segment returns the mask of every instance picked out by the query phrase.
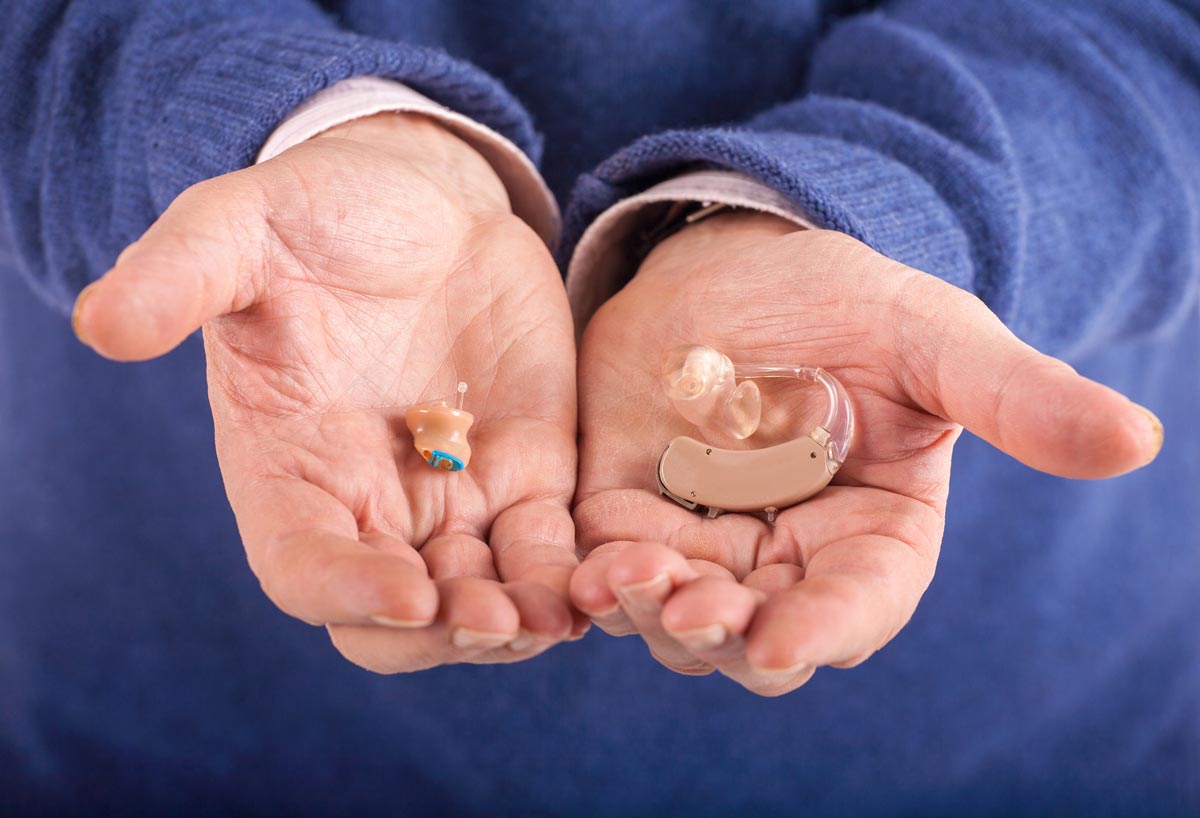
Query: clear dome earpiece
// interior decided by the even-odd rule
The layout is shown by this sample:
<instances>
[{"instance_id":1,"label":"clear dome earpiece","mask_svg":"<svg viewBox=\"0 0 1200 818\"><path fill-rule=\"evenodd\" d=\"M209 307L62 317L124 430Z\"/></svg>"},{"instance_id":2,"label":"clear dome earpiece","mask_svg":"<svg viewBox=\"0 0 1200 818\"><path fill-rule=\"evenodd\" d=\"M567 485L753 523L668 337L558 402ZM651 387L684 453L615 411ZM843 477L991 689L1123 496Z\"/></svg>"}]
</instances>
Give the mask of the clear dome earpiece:
<instances>
[{"instance_id":1,"label":"clear dome earpiece","mask_svg":"<svg viewBox=\"0 0 1200 818\"><path fill-rule=\"evenodd\" d=\"M722 432L740 440L748 437L756 431L761 419L761 396L758 386L752 381L736 382L735 367L729 358L714 349L701 346L673 348L665 357L662 373L666 392L677 412L688 421L703 429Z\"/></svg>"}]
</instances>

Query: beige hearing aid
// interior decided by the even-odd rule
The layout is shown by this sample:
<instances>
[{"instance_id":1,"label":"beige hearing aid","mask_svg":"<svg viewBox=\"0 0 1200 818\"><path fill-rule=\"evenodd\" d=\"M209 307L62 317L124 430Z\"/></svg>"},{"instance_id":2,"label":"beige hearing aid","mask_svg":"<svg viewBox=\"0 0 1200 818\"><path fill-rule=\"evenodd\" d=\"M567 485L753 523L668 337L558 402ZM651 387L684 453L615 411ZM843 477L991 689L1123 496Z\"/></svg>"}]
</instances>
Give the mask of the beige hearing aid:
<instances>
[{"instance_id":1,"label":"beige hearing aid","mask_svg":"<svg viewBox=\"0 0 1200 818\"><path fill-rule=\"evenodd\" d=\"M471 449L467 440L467 433L474 420L473 415L462 409L467 386L465 382L458 383L454 407L450 407L447 400L436 401L412 406L406 411L406 424L414 439L414 446L428 464L435 468L448 471L459 471L465 469L471 457Z\"/></svg>"},{"instance_id":2,"label":"beige hearing aid","mask_svg":"<svg viewBox=\"0 0 1200 818\"><path fill-rule=\"evenodd\" d=\"M734 450L713 447L686 435L674 438L660 457L657 473L660 492L684 507L695 510L703 508L711 518L725 511L765 513L769 521L782 509L808 499L826 487L844 462L853 434L853 413L849 399L840 382L823 369L805 366L734 365L729 358L711 348L694 346L669 351L663 365L664 386L673 405L686 420L702 428L716 429L742 440L756 432L761 416L761 398L757 385L748 379L739 384L737 378L793 378L815 382L823 387L829 405L821 423L807 435L762 449Z\"/></svg>"}]
</instances>

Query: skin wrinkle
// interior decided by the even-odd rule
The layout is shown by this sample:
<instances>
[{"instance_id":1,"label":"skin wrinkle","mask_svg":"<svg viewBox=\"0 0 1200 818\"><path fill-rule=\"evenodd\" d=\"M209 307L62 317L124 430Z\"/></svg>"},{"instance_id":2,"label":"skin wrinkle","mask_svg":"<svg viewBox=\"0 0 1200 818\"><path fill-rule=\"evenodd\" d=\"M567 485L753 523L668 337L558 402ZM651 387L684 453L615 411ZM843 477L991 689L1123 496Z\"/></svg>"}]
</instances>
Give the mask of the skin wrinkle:
<instances>
[{"instance_id":1,"label":"skin wrinkle","mask_svg":"<svg viewBox=\"0 0 1200 818\"><path fill-rule=\"evenodd\" d=\"M480 193L480 202L506 213L510 208L507 192L486 161L460 139L422 117L409 114L392 114L398 120L408 120L416 126L418 135L434 138L422 140L424 162L413 170L427 181L447 188L465 196L477 190L480 178L489 180L488 193ZM343 139L361 130L360 120L353 120L323 132L315 138L330 139ZM358 140L349 140L349 150L358 150L362 147ZM410 130L404 135L411 139L414 133ZM394 143L384 142L388 149ZM466 159L463 163L455 160Z\"/></svg>"},{"instance_id":2,"label":"skin wrinkle","mask_svg":"<svg viewBox=\"0 0 1200 818\"><path fill-rule=\"evenodd\" d=\"M207 218L193 220L192 229L173 233L174 238L183 244L176 252L182 254L195 255L199 245L209 245L224 248L232 239L232 246L253 246L258 237L251 225L259 214L258 209L247 210L248 204L259 201L256 196L237 196L233 198L235 206L214 208L211 202L213 197L205 195L212 180L205 180L181 194L172 206L187 211L194 210ZM237 311L251 303L261 284L261 277L246 256L238 256L238 276L220 278L231 285L228 293L217 297L212 289L217 282L210 267L208 274L200 276L201 291L205 298L197 303L225 303L229 312ZM197 324L202 316L194 314L193 319ZM210 226L207 219L216 218L216 223ZM247 186L253 192L257 188L250 182Z\"/></svg>"},{"instance_id":3,"label":"skin wrinkle","mask_svg":"<svg viewBox=\"0 0 1200 818\"><path fill-rule=\"evenodd\" d=\"M332 262L334 267L340 266L346 249L335 240L338 234L344 230L347 221L343 210L339 209L338 218L333 220L334 227L334 237L322 237L322 241L330 245L330 249L322 253L319 249L320 243L315 241L315 224L325 222L314 217L315 209L311 202L322 200L312 196L308 183L296 168L296 160L289 156L289 150L271 162L286 161L296 179L296 184L305 193L305 201L310 204L301 211L307 214L306 229L300 232L307 237L306 246L323 261ZM379 249L395 255L397 242L406 246L435 251L434 259L446 254L445 243L438 241L420 242L414 239L400 238L400 231L385 223L376 225L372 231L361 231L361 237L350 246L360 248ZM452 211L441 215L455 218L434 219L433 223L456 223L461 221L460 208L453 206ZM437 189L441 187L436 180L423 178L422 183L429 189ZM351 276L356 285L361 285L362 269L353 269ZM325 181L334 181L340 171L334 167L322 175L330 178ZM388 240L374 243L369 236L387 236ZM409 168L415 172L421 168L419 163ZM338 286L335 282L324 282L328 286ZM308 150L303 144L299 149ZM348 145L354 144L343 140ZM351 292L358 292L351 287Z\"/></svg>"},{"instance_id":4,"label":"skin wrinkle","mask_svg":"<svg viewBox=\"0 0 1200 818\"><path fill-rule=\"evenodd\" d=\"M335 397L330 395L327 387L324 403L329 406L335 405L352 392L356 384L367 381L365 373L349 383L339 396ZM282 242L289 255L307 275L310 282L319 281L319 277L303 262L296 258L295 252L286 242ZM343 312L351 326L355 326L355 322L350 319L350 305L344 300L334 300L334 306ZM323 337L327 344L337 345L336 336L332 333L325 333ZM402 328L392 337L388 343L379 345L384 347L388 346L404 334L405 330ZM372 352L376 361L382 368L386 363L379 358L380 353ZM355 293L349 293L352 302L365 298ZM318 373L310 369L309 374L314 380L319 377ZM340 356L335 353L334 357L345 359L346 356ZM360 336L365 340L368 334L364 333ZM272 230L276 229L272 225ZM374 320L378 321L378 317Z\"/></svg>"},{"instance_id":5,"label":"skin wrinkle","mask_svg":"<svg viewBox=\"0 0 1200 818\"><path fill-rule=\"evenodd\" d=\"M526 341L536 333L539 328L535 326L528 329L521 335L509 340L504 347L495 351L496 368L500 369L506 366L515 366L518 362L509 362L510 356L517 352L519 347L524 347ZM506 412L501 412L494 415L494 420L501 420L514 417L521 417L542 420L546 420L552 413L540 414L536 411L541 402L531 407L521 406L512 408Z\"/></svg>"},{"instance_id":6,"label":"skin wrinkle","mask_svg":"<svg viewBox=\"0 0 1200 818\"><path fill-rule=\"evenodd\" d=\"M782 525L773 530L763 529L755 543L753 564L754 570L775 564L792 564L803 570L807 564L806 551L794 529Z\"/></svg>"},{"instance_id":7,"label":"skin wrinkle","mask_svg":"<svg viewBox=\"0 0 1200 818\"><path fill-rule=\"evenodd\" d=\"M935 324L944 319L948 307L942 306L934 311L916 309L913 303L929 304L922 301L916 291L924 289L924 282L906 270L897 274L897 280L884 307L885 326L890 327L889 340L896 354L887 358L893 362L889 373L901 386L914 405L939 415L945 419L945 413L937 398L941 387L933 381L939 369L937 362L938 351L929 349L926 342L909 338L908 329L921 327L924 323Z\"/></svg>"},{"instance_id":8,"label":"skin wrinkle","mask_svg":"<svg viewBox=\"0 0 1200 818\"><path fill-rule=\"evenodd\" d=\"M430 367L420 389L414 394L421 395L426 395L430 393L437 375L445 365L444 359L438 367ZM396 376L396 384L400 383L410 370L411 344L406 349L403 358L404 364L395 368ZM427 303L422 305L421 310L414 321L414 325L431 325L435 322L424 320L424 312L434 310L433 304ZM451 349L446 333L442 331L442 338L445 342L444 349ZM411 403L420 398L409 401Z\"/></svg>"},{"instance_id":9,"label":"skin wrinkle","mask_svg":"<svg viewBox=\"0 0 1200 818\"><path fill-rule=\"evenodd\" d=\"M218 360L209 362L209 373L218 377L217 386L221 387L231 402L243 410L243 423L253 416L265 414L276 419L295 416L309 417L315 414L309 402L309 396L297 393L289 396L285 390L273 385L266 387L278 396L286 399L284 404L273 406L268 410L261 404L259 393L252 393L248 390L244 375L234 375L229 362ZM255 366L265 369L266 374L283 375L294 367L280 367L245 348L237 341L221 335L221 329L213 328L214 344L219 343L236 359L241 359L249 368ZM290 381L297 384L300 380L291 374ZM284 408L289 402L295 409Z\"/></svg>"}]
</instances>

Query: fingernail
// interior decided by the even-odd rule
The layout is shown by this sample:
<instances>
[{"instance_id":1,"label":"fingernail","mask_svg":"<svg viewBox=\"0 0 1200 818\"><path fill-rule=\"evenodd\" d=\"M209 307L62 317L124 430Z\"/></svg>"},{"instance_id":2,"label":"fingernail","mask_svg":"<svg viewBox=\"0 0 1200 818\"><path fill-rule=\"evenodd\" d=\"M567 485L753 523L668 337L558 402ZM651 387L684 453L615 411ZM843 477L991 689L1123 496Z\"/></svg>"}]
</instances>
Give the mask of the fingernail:
<instances>
[{"instance_id":1,"label":"fingernail","mask_svg":"<svg viewBox=\"0 0 1200 818\"><path fill-rule=\"evenodd\" d=\"M523 651L533 646L537 641L529 632L524 629L520 629L516 637L509 642L508 646L512 651L517 652Z\"/></svg>"},{"instance_id":2,"label":"fingernail","mask_svg":"<svg viewBox=\"0 0 1200 818\"><path fill-rule=\"evenodd\" d=\"M760 674L769 678L788 678L796 676L809 671L812 667L806 663L800 663L789 668L763 668L752 665L755 671Z\"/></svg>"},{"instance_id":3,"label":"fingernail","mask_svg":"<svg viewBox=\"0 0 1200 818\"><path fill-rule=\"evenodd\" d=\"M633 609L637 610L656 607L660 602L655 597L670 587L671 581L669 576L664 573L644 582L628 584L616 589L615 594L621 602L622 606L627 610Z\"/></svg>"},{"instance_id":4,"label":"fingernail","mask_svg":"<svg viewBox=\"0 0 1200 818\"><path fill-rule=\"evenodd\" d=\"M72 328L78 339L82 343L90 347L90 343L81 330L81 322L82 311L85 301L99 282L97 281L87 285L80 292L76 299L73 309L71 319Z\"/></svg>"},{"instance_id":5,"label":"fingernail","mask_svg":"<svg viewBox=\"0 0 1200 818\"><path fill-rule=\"evenodd\" d=\"M700 650L706 650L714 648L725 642L728 637L728 631L724 625L718 623L709 626L678 632L673 632L671 635L687 647Z\"/></svg>"},{"instance_id":6,"label":"fingernail","mask_svg":"<svg viewBox=\"0 0 1200 818\"><path fill-rule=\"evenodd\" d=\"M422 621L414 620L403 620L383 615L376 614L369 616L370 620L376 624L384 627L410 629L424 627L430 624L429 620Z\"/></svg>"},{"instance_id":7,"label":"fingernail","mask_svg":"<svg viewBox=\"0 0 1200 818\"><path fill-rule=\"evenodd\" d=\"M1151 456L1144 462L1147 464L1153 461L1161 450L1163 444L1164 434L1163 425L1156 415L1144 406L1134 404L1147 416L1150 426L1150 432L1153 449Z\"/></svg>"},{"instance_id":8,"label":"fingernail","mask_svg":"<svg viewBox=\"0 0 1200 818\"><path fill-rule=\"evenodd\" d=\"M591 617L580 619L573 616L572 628L564 641L577 641L583 638L590 629L592 624Z\"/></svg>"},{"instance_id":9,"label":"fingernail","mask_svg":"<svg viewBox=\"0 0 1200 818\"><path fill-rule=\"evenodd\" d=\"M596 619L604 619L612 616L618 613L621 609L621 605L618 601L609 608L597 611L589 611L585 612L590 617Z\"/></svg>"},{"instance_id":10,"label":"fingernail","mask_svg":"<svg viewBox=\"0 0 1200 818\"><path fill-rule=\"evenodd\" d=\"M511 635L488 632L483 632L464 627L454 628L451 637L452 644L456 647L462 649L494 648L510 642L515 638Z\"/></svg>"}]
</instances>

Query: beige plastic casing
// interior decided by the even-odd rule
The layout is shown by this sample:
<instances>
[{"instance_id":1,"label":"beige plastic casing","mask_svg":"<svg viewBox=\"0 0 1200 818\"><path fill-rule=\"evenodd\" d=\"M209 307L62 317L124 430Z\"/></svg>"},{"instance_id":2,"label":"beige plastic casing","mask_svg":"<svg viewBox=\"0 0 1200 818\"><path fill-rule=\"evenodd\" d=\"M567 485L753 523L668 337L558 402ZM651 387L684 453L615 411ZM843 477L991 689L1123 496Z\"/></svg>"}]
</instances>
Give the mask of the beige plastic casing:
<instances>
[{"instance_id":1,"label":"beige plastic casing","mask_svg":"<svg viewBox=\"0 0 1200 818\"><path fill-rule=\"evenodd\" d=\"M837 469L835 464L832 470L826 456L826 446L811 436L800 437L777 445L755 450L731 450L714 447L687 436L679 436L670 442L659 461L658 480L662 492L686 507L706 506L712 516L723 511L773 513L811 497L828 485Z\"/></svg>"},{"instance_id":2,"label":"beige plastic casing","mask_svg":"<svg viewBox=\"0 0 1200 818\"><path fill-rule=\"evenodd\" d=\"M435 465L435 453L441 452L458 458L464 469L469 463L472 453L466 436L474 420L472 413L439 404L424 404L411 407L406 413L406 424L414 439L414 446L426 462ZM447 460L437 460L436 464L440 468L452 470Z\"/></svg>"}]
</instances>

